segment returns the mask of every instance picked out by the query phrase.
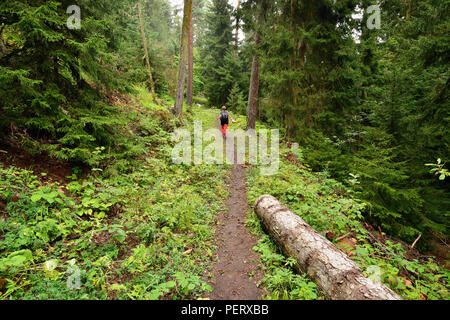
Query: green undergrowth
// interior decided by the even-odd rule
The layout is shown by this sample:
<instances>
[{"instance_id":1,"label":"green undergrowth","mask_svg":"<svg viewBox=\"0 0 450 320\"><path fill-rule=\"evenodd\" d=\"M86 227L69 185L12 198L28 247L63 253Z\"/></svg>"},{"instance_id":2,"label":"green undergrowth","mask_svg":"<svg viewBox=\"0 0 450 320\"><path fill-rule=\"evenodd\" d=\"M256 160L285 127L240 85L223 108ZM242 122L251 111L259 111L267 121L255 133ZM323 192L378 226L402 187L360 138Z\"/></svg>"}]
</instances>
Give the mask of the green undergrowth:
<instances>
[{"instance_id":1,"label":"green undergrowth","mask_svg":"<svg viewBox=\"0 0 450 320\"><path fill-rule=\"evenodd\" d=\"M449 271L430 259L407 259L407 252L401 244L391 240L385 240L383 249L371 244L367 232L363 227L363 214L367 209L365 204L351 196L351 191L342 184L330 178L326 172L313 173L304 162L301 150L293 151L282 144L279 174L272 176L262 176L258 167L252 166L247 171L248 199L251 210L255 202L261 195L271 194L301 217L315 229L325 236L326 233L333 234L333 240L346 235L346 238L356 241L354 249L345 243L335 243L350 255L353 260L360 266L364 274L376 281L381 281L405 299L426 300L449 299ZM270 293L265 299L298 299L305 300L326 298L317 286L304 274L297 274L294 268L295 262L292 258L285 257L270 237L265 233L259 220L252 210L247 223L259 238L259 243L254 249L261 254L261 260L264 266L265 276L263 283Z\"/></svg>"},{"instance_id":2,"label":"green undergrowth","mask_svg":"<svg viewBox=\"0 0 450 320\"><path fill-rule=\"evenodd\" d=\"M155 105L142 91L137 98L138 106L125 106L123 112L127 125L121 133L126 142L134 141L134 157L113 159L108 156L109 163L101 160L106 148L98 148L92 174L82 179L76 168L68 183L49 182L27 170L0 165L0 206L0 230L0 299L195 299L212 289L205 282L205 271L210 269L213 255L213 223L217 214L223 207L222 201L227 198L226 182L228 171L226 167L210 165L186 166L172 164L171 151L174 143L171 138L176 122L168 111ZM209 122L214 115L210 112L199 115ZM191 109L186 118L195 117Z\"/></svg>"}]
</instances>

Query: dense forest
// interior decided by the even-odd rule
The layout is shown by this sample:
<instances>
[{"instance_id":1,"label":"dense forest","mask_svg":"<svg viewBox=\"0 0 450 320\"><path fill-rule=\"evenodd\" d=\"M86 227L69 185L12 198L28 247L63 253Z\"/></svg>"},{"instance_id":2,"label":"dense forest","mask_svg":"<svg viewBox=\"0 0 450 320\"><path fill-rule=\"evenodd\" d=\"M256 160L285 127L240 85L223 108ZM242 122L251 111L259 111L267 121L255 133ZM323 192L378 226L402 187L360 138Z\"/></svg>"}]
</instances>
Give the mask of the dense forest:
<instances>
[{"instance_id":1,"label":"dense forest","mask_svg":"<svg viewBox=\"0 0 450 320\"><path fill-rule=\"evenodd\" d=\"M82 1L4 0L0 3L0 299L177 299L220 298L220 286L209 283L216 270L214 233L226 199L232 197L234 177L246 177L245 224L256 243L249 249L258 255L260 299L322 299L330 297L306 272L302 273L269 235L253 211L256 199L265 194L273 195L342 250L369 276L373 265L381 270L381 281L404 299L448 299L449 271L450 174L447 163L450 159L450 0L245 0L239 1L217 0L86 0ZM214 128L222 105L227 107L231 118L230 129L280 129L281 148L280 172L271 178L260 175L256 166L246 166L242 174L228 165L177 165L172 162L173 132L181 128L194 131L194 121L202 121L203 129ZM65 284L77 271L79 275L77 291Z\"/></svg>"}]
</instances>

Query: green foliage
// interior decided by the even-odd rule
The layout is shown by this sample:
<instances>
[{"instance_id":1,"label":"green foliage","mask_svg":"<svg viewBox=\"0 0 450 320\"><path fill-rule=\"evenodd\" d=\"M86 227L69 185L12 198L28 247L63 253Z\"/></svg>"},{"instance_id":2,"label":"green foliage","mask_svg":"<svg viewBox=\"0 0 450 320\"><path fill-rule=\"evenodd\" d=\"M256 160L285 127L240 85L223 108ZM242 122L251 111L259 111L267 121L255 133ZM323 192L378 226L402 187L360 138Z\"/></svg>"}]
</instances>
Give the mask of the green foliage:
<instances>
[{"instance_id":1,"label":"green foliage","mask_svg":"<svg viewBox=\"0 0 450 320\"><path fill-rule=\"evenodd\" d=\"M449 173L448 169L444 168L445 164L440 163L442 162L441 159L437 159L437 164L426 164L426 166L434 167L430 170L430 173L432 173L437 176L439 176L439 180L443 181L446 177L450 176L450 171Z\"/></svg>"},{"instance_id":2,"label":"green foliage","mask_svg":"<svg viewBox=\"0 0 450 320\"><path fill-rule=\"evenodd\" d=\"M87 164L98 169L106 162L114 158L125 158L140 155L134 143L121 134L128 124L123 117L124 107L120 104L111 105L115 99L122 98L121 93L133 91L131 83L148 82L142 56L142 42L133 1L125 0L111 2L106 0L98 1L86 1L80 5L82 16L81 30L69 30L66 25L68 1L35 2L23 0L2 2L0 6L1 22L0 42L2 50L0 54L0 93L3 99L0 109L0 136L9 135L32 153L47 152L51 156L63 160ZM170 4L163 0L151 0L143 4L150 16L143 16L151 41L150 52L157 90L162 93L169 92L169 84L175 76L171 75L173 62L173 49L167 38L177 38L176 31L171 25L172 12ZM101 155L96 148L103 148Z\"/></svg>"},{"instance_id":3,"label":"green foliage","mask_svg":"<svg viewBox=\"0 0 450 320\"><path fill-rule=\"evenodd\" d=\"M174 166L171 161L171 132L180 124L165 106L173 104L178 60L181 19L167 0L142 0L144 21L154 82L164 104L156 105L147 88L148 76L144 63L142 43L134 1L86 0L79 4L82 12L81 30L71 30L66 27L68 0L50 1L1 1L0 7L0 140L13 142L33 155L45 152L52 157L92 168L89 176L81 181L76 171L65 184L44 181L30 171L0 166L0 299L173 299L196 298L210 289L201 278L211 259L212 224L227 191L218 181L225 180L227 166ZM277 177L260 177L252 167L249 173L249 201L251 206L259 195L270 192L322 233L329 230L339 235L350 232L359 240L353 257L369 276L373 266L381 268L382 281L407 299L448 299L448 272L432 261L407 259L404 249L386 240L387 253L368 243L361 221L365 220L410 243L421 233L426 241L434 234L448 236L450 198L445 163L449 157L449 0L381 1L382 29L368 30L366 10L358 20L352 16L358 8L366 9L370 0L316 1L242 1L242 9L235 13L227 0L194 1L194 102L214 106L229 105L234 127L244 129L250 65L256 53L261 65L259 117L272 127L279 127L287 140L302 143L301 151L283 150L283 156L296 161L283 160ZM296 274L292 259L284 258L266 235L254 249L261 253L266 275L263 283L270 291L269 299L322 299L322 294L306 276ZM217 126L214 112L196 107L185 110L188 125L195 117L208 129ZM67 272L77 265L80 269L81 290L70 290L66 284ZM239 17L246 36L239 49L233 46L234 14ZM248 221L258 235L263 232L254 215ZM255 31L262 35L261 46L253 47ZM360 34L355 42L355 30Z\"/></svg>"},{"instance_id":4,"label":"green foliage","mask_svg":"<svg viewBox=\"0 0 450 320\"><path fill-rule=\"evenodd\" d=\"M380 276L374 280L383 282L405 299L418 300L439 300L448 299L449 271L431 259L415 258L408 258L406 249L400 244L386 239L383 250L369 241L369 236L363 226L365 214L371 207L351 197L353 190L333 179L329 179L329 172L312 173L299 157L294 164L288 160L292 150L282 147L279 173L273 177L260 176L258 168L253 168L247 172L248 189L248 203L252 207L260 195L271 194L296 213L315 229L324 235L328 232L335 234L334 239L344 235L355 237L357 244L350 257L360 265L366 276ZM268 298L277 299L319 299L323 296L304 274L296 275L291 267L295 266L295 261L280 254L279 249L263 231L261 224L256 215L252 212L247 223L260 238L259 243L254 249L261 253L261 260L265 266L265 277L263 282L271 293ZM417 229L404 227L396 232L406 238L417 238ZM353 184L359 187L359 176L353 175ZM373 270L380 270L376 275Z\"/></svg>"},{"instance_id":5,"label":"green foliage","mask_svg":"<svg viewBox=\"0 0 450 320\"><path fill-rule=\"evenodd\" d=\"M444 170L439 175L440 180L432 179L424 166L440 156L443 162L449 157L448 125L449 109L448 36L449 24L446 18L450 1L390 1L381 3L382 25L380 30L367 29L367 9L371 1L278 1L275 6L272 2L245 1L243 7L245 26L251 36L257 29L262 35L261 47L246 51L258 53L261 63L261 86L260 99L261 119L272 126L282 127L288 139L298 142L303 146L305 160L316 171L327 171L334 178L352 187L359 198L369 203L368 220L406 241L414 241L414 236L423 233L426 239L434 232L444 232L448 237L448 184L444 180ZM257 4L265 4L265 22L259 26L255 23L258 10ZM349 174L358 175L358 185L350 184ZM362 19L351 15L362 9Z\"/></svg>"},{"instance_id":6,"label":"green foliage","mask_svg":"<svg viewBox=\"0 0 450 320\"><path fill-rule=\"evenodd\" d=\"M43 182L30 171L0 166L0 201L7 203L6 216L0 215L0 278L6 281L0 289L0 299L176 299L197 298L211 289L203 278L205 269L209 269L212 259L213 225L216 213L223 208L222 202L227 196L225 185L217 182L225 180L228 171L224 167L206 165L191 167L173 165L170 153L172 144L170 131L163 130L165 126L172 130L170 116L167 121L157 119L147 108L156 112L163 112L150 105L133 115L140 119L134 123L136 130L143 135L130 135L151 148L151 156L125 161L119 159L108 164L100 174L95 172L81 180L79 170L75 170L70 183ZM72 290L66 286L74 266L80 269L80 290ZM206 124L215 124L215 114L202 109L198 117L204 119ZM18 200L12 199L18 193Z\"/></svg>"},{"instance_id":7,"label":"green foliage","mask_svg":"<svg viewBox=\"0 0 450 320\"><path fill-rule=\"evenodd\" d=\"M380 273L381 281L403 296L405 299L414 300L444 300L448 299L448 283L450 274L447 270L439 266L432 259L420 262L416 259L410 260L406 260L405 255L405 250L389 241L386 241L387 247L391 252L395 252L395 255L386 256L378 249L369 245L357 245L355 252L354 260L362 266L366 275L369 270L370 266L378 266Z\"/></svg>"},{"instance_id":8,"label":"green foliage","mask_svg":"<svg viewBox=\"0 0 450 320\"><path fill-rule=\"evenodd\" d=\"M14 274L22 270L26 269L33 260L33 256L31 250L22 250L20 251L14 252L8 255L7 257L0 260L0 274L10 273Z\"/></svg>"},{"instance_id":9,"label":"green foliage","mask_svg":"<svg viewBox=\"0 0 450 320\"><path fill-rule=\"evenodd\" d=\"M232 89L228 98L227 104L231 110L238 114L245 115L246 113L247 103L246 105L242 91L240 91L238 84L235 83L232 88Z\"/></svg>"},{"instance_id":10,"label":"green foliage","mask_svg":"<svg viewBox=\"0 0 450 320\"><path fill-rule=\"evenodd\" d=\"M203 68L202 73L205 93L210 106L219 107L226 104L234 83L242 84L242 71L243 67L240 60L236 57L234 52L231 15L233 10L227 0L213 0L207 16L208 27L205 37L205 43L202 47L201 54Z\"/></svg>"},{"instance_id":11,"label":"green foliage","mask_svg":"<svg viewBox=\"0 0 450 320\"><path fill-rule=\"evenodd\" d=\"M280 253L278 248L271 240L269 236L263 235L254 250L260 253L262 261L265 267L265 277L261 283L269 290L270 294L265 297L265 299L272 300L315 300L323 296L318 289L316 284L310 281L305 275L297 274L294 268L296 262L291 258L286 258ZM259 229L261 228L256 216L252 218L254 219L249 222Z\"/></svg>"},{"instance_id":12,"label":"green foliage","mask_svg":"<svg viewBox=\"0 0 450 320\"><path fill-rule=\"evenodd\" d=\"M111 117L116 110L103 104L97 90L91 87L124 90L127 85L119 82L120 75L112 70L116 65L111 50L113 34L108 31L112 23L109 19L114 11L119 9L127 1L122 1L111 6L106 6L110 9L100 18L95 11L104 5L99 2L81 6L84 15L83 28L79 31L71 31L66 26L67 15L65 11L69 4L65 1L58 2L54 1L33 4L29 1L7 1L0 4L0 12L4 18L1 39L6 45L6 53L1 56L2 61L0 85L1 94L4 99L1 107L2 117L0 129L3 136L8 126L26 129L30 139L42 139L48 143L42 143L41 148L62 159L89 162L90 154L99 144L113 145L112 138L107 132L119 122Z\"/></svg>"}]
</instances>

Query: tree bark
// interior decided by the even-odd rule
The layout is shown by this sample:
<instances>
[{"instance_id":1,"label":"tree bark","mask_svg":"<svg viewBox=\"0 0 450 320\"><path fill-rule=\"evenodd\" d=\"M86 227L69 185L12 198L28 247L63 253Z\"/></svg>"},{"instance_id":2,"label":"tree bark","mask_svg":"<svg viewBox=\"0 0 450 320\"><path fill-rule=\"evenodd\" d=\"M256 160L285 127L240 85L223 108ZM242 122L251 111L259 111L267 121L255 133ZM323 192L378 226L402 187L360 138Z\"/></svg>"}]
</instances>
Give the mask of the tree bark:
<instances>
[{"instance_id":1,"label":"tree bark","mask_svg":"<svg viewBox=\"0 0 450 320\"><path fill-rule=\"evenodd\" d=\"M408 0L408 5L406 13L406 20L409 21L410 21L412 6L412 0Z\"/></svg>"},{"instance_id":2,"label":"tree bark","mask_svg":"<svg viewBox=\"0 0 450 320\"><path fill-rule=\"evenodd\" d=\"M180 56L177 87L175 103L175 108L174 106L176 116L182 120L183 114L183 103L185 83L186 73L186 59L188 49L189 35L189 27L191 19L192 13L192 0L184 0L184 12L182 30L181 43Z\"/></svg>"},{"instance_id":3,"label":"tree bark","mask_svg":"<svg viewBox=\"0 0 450 320\"><path fill-rule=\"evenodd\" d=\"M255 52L252 63L252 69L250 83L248 103L247 112L247 130L251 129L255 129L256 123L257 111L261 114L261 110L258 110L258 106L260 83L260 63L259 59L258 52ZM260 28L264 25L265 21L265 16L267 8L267 3L268 2L264 1L259 2L257 24L255 36L255 47L257 51L262 39Z\"/></svg>"},{"instance_id":4,"label":"tree bark","mask_svg":"<svg viewBox=\"0 0 450 320\"><path fill-rule=\"evenodd\" d=\"M255 129L259 95L260 73L260 65L258 53L256 52L253 57L252 65L252 69L250 83L249 94L247 110L247 130L251 129ZM260 4L258 19L257 24L257 28L255 36L255 44L256 50L261 42L261 35L259 29L264 22L264 11L263 9L264 5Z\"/></svg>"},{"instance_id":5,"label":"tree bark","mask_svg":"<svg viewBox=\"0 0 450 320\"><path fill-rule=\"evenodd\" d=\"M5 54L6 56L7 50L5 44L4 46L3 37L3 31L5 27L5 25L3 25L0 29L0 60Z\"/></svg>"},{"instance_id":6,"label":"tree bark","mask_svg":"<svg viewBox=\"0 0 450 320\"><path fill-rule=\"evenodd\" d=\"M140 28L142 41L144 50L144 54L147 71L149 75L149 82L151 94L154 101L158 104L160 104L159 103L157 99L155 91L154 84L151 67L150 64L147 43L142 15L141 3L140 0L138 0L137 4Z\"/></svg>"},{"instance_id":7,"label":"tree bark","mask_svg":"<svg viewBox=\"0 0 450 320\"><path fill-rule=\"evenodd\" d=\"M7 50L3 42L2 36L0 34L0 59L7 54Z\"/></svg>"},{"instance_id":8,"label":"tree bark","mask_svg":"<svg viewBox=\"0 0 450 320\"><path fill-rule=\"evenodd\" d=\"M325 293L331 300L402 300L399 296L383 284L364 277L360 269L348 256L310 226L297 215L284 206L276 199L269 195L264 195L258 199L255 205L255 212L261 220L265 228L286 254L294 258L297 262L299 271L305 272Z\"/></svg>"},{"instance_id":9,"label":"tree bark","mask_svg":"<svg viewBox=\"0 0 450 320\"><path fill-rule=\"evenodd\" d=\"M256 125L256 117L259 94L260 70L259 58L256 53L253 57L251 78L247 111L247 129L255 129Z\"/></svg>"},{"instance_id":10,"label":"tree bark","mask_svg":"<svg viewBox=\"0 0 450 320\"><path fill-rule=\"evenodd\" d=\"M189 36L188 57L188 78L187 97L187 104L192 107L193 101L193 30L192 13L191 15L189 32Z\"/></svg>"}]
</instances>

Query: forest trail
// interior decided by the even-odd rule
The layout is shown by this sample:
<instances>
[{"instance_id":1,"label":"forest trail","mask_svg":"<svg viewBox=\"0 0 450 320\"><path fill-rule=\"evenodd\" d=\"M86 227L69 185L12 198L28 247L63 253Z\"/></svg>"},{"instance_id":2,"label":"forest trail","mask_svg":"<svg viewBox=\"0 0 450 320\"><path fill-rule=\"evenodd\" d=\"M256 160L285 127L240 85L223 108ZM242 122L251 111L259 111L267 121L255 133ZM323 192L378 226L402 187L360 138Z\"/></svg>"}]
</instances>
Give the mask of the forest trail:
<instances>
[{"instance_id":1,"label":"forest trail","mask_svg":"<svg viewBox=\"0 0 450 320\"><path fill-rule=\"evenodd\" d=\"M218 248L217 254L219 259L214 264L212 271L213 276L212 283L213 292L208 297L213 300L261 300L264 291L257 286L263 277L263 271L258 267L259 261L259 254L252 249L257 243L256 237L250 233L245 224L248 209L247 200L246 180L245 169L244 165L233 164L231 173L230 196L226 202L227 210L219 215L217 223L216 236Z\"/></svg>"}]
</instances>

